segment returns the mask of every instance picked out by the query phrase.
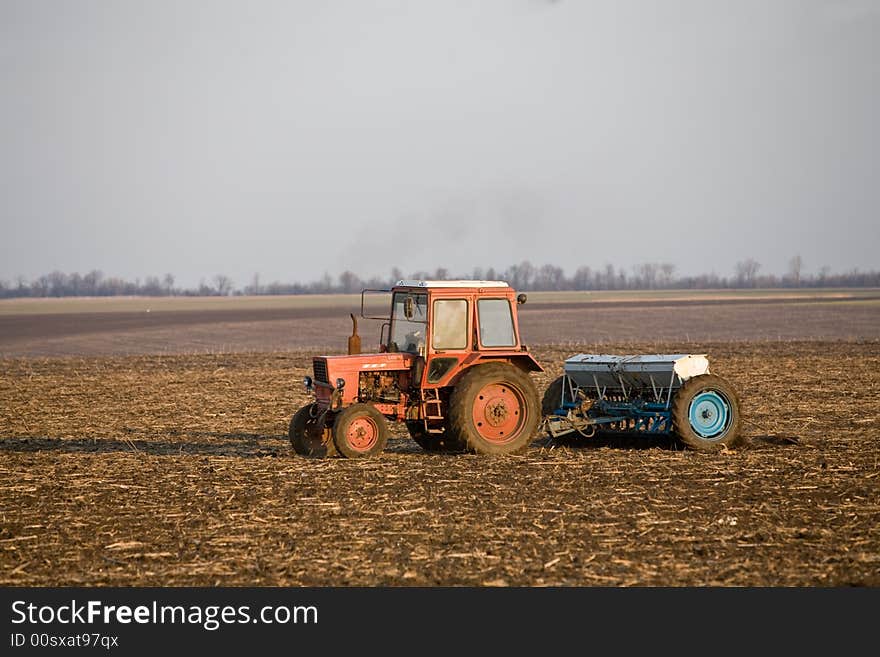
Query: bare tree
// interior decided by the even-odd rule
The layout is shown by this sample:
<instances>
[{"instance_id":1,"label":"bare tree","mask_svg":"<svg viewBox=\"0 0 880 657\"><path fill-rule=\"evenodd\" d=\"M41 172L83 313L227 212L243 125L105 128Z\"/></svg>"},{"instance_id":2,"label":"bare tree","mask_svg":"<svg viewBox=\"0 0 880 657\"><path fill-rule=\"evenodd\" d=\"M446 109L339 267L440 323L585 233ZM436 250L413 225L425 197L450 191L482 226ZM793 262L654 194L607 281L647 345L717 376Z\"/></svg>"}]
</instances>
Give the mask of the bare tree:
<instances>
[{"instance_id":1,"label":"bare tree","mask_svg":"<svg viewBox=\"0 0 880 657\"><path fill-rule=\"evenodd\" d=\"M608 262L605 267L604 279L602 287L605 289L614 289L616 286L616 277L614 265Z\"/></svg>"},{"instance_id":2,"label":"bare tree","mask_svg":"<svg viewBox=\"0 0 880 657\"><path fill-rule=\"evenodd\" d=\"M653 289L656 285L656 280L659 267L656 263L644 263L634 267L636 275L636 284L649 289Z\"/></svg>"},{"instance_id":3,"label":"bare tree","mask_svg":"<svg viewBox=\"0 0 880 657\"><path fill-rule=\"evenodd\" d=\"M793 257L789 262L789 276L794 286L799 287L800 285L802 268L803 264L801 256L798 254Z\"/></svg>"},{"instance_id":4,"label":"bare tree","mask_svg":"<svg viewBox=\"0 0 880 657\"><path fill-rule=\"evenodd\" d=\"M245 288L246 294L255 295L259 295L261 291L260 276L258 272L254 272L252 279L251 284Z\"/></svg>"},{"instance_id":5,"label":"bare tree","mask_svg":"<svg viewBox=\"0 0 880 657\"><path fill-rule=\"evenodd\" d=\"M660 279L662 287L667 288L672 286L674 274L676 269L675 265L671 263L662 263L660 266Z\"/></svg>"},{"instance_id":6,"label":"bare tree","mask_svg":"<svg viewBox=\"0 0 880 657\"><path fill-rule=\"evenodd\" d=\"M351 294L359 291L361 287L361 280L352 272L346 269L339 277L339 285L343 293Z\"/></svg>"},{"instance_id":7,"label":"bare tree","mask_svg":"<svg viewBox=\"0 0 880 657\"><path fill-rule=\"evenodd\" d=\"M86 293L91 296L96 296L99 291L100 284L103 278L102 272L98 270L93 270L83 276L82 281L83 288Z\"/></svg>"},{"instance_id":8,"label":"bare tree","mask_svg":"<svg viewBox=\"0 0 880 657\"><path fill-rule=\"evenodd\" d=\"M591 270L589 266L581 266L576 270L572 279L572 284L575 290L585 290L590 288L591 280Z\"/></svg>"},{"instance_id":9,"label":"bare tree","mask_svg":"<svg viewBox=\"0 0 880 657\"><path fill-rule=\"evenodd\" d=\"M507 279L511 286L517 289L521 289L525 290L532 289L532 283L535 272L534 266L529 261L525 260L518 264L511 265L502 277Z\"/></svg>"},{"instance_id":10,"label":"bare tree","mask_svg":"<svg viewBox=\"0 0 880 657\"><path fill-rule=\"evenodd\" d=\"M549 264L546 264L539 268L535 276L534 283L534 288L542 290L558 290L563 289L565 277L563 269L557 266Z\"/></svg>"},{"instance_id":11,"label":"bare tree","mask_svg":"<svg viewBox=\"0 0 880 657\"><path fill-rule=\"evenodd\" d=\"M750 258L743 261L738 261L735 267L737 283L738 285L748 287L754 287L757 273L761 266L756 260Z\"/></svg>"},{"instance_id":12,"label":"bare tree","mask_svg":"<svg viewBox=\"0 0 880 657\"><path fill-rule=\"evenodd\" d=\"M233 285L232 280L227 276L222 274L216 274L213 278L216 290L216 294L220 296L227 296L231 293Z\"/></svg>"}]
</instances>

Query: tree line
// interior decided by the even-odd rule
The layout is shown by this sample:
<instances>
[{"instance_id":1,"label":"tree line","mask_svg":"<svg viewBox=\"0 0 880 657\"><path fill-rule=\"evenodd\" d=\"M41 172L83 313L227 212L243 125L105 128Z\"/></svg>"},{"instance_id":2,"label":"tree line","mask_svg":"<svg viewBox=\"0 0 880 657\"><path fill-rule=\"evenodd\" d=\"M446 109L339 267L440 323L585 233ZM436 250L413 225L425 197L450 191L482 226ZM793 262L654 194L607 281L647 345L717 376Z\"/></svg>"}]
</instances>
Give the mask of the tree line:
<instances>
[{"instance_id":1,"label":"tree line","mask_svg":"<svg viewBox=\"0 0 880 657\"><path fill-rule=\"evenodd\" d=\"M30 281L20 276L12 282L0 281L0 298L103 296L211 296L357 293L364 288L385 289L401 279L422 279L444 280L453 279L504 280L517 290L532 291L589 290L616 290L762 288L880 287L880 271L860 271L856 269L846 273L832 273L828 267L822 267L817 272L805 273L802 259L797 255L790 260L786 275L761 274L761 264L752 258L737 262L731 275L723 276L714 273L691 276L676 275L676 267L673 263L651 262L637 265L628 270L608 264L601 267L580 266L569 276L563 268L550 264L536 266L526 260L503 269L475 267L472 271L453 275L446 267L431 271L416 271L406 275L397 267L392 268L388 277L362 278L348 269L335 277L326 272L319 280L308 282L262 282L258 273L247 283L239 288L227 275L218 274L194 287L177 287L174 275L152 276L132 281L106 276L96 269L85 274L54 271Z\"/></svg>"}]
</instances>

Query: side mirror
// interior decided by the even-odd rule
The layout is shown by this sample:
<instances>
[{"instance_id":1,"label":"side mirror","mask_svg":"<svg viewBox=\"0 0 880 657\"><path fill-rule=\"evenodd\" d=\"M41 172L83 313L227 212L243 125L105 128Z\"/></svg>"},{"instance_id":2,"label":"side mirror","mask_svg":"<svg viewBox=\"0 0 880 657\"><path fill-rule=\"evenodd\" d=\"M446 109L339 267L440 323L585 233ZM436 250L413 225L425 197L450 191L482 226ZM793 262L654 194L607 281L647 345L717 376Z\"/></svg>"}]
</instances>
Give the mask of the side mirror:
<instances>
[{"instance_id":1,"label":"side mirror","mask_svg":"<svg viewBox=\"0 0 880 657\"><path fill-rule=\"evenodd\" d=\"M517 299L517 304L522 305L526 303L527 299L527 295L525 293L521 293L517 296L516 301Z\"/></svg>"},{"instance_id":2,"label":"side mirror","mask_svg":"<svg viewBox=\"0 0 880 657\"><path fill-rule=\"evenodd\" d=\"M411 296L407 296L404 301L404 315L407 320L411 320L414 315L414 300Z\"/></svg>"}]
</instances>

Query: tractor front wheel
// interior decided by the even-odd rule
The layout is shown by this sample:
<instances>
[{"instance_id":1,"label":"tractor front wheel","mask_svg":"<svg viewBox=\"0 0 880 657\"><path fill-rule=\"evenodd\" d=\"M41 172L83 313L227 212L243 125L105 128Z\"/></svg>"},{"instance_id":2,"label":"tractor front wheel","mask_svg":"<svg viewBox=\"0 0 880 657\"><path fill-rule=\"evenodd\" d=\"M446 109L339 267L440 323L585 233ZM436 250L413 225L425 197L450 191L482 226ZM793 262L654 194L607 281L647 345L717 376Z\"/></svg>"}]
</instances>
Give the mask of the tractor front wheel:
<instances>
[{"instance_id":1,"label":"tractor front wheel","mask_svg":"<svg viewBox=\"0 0 880 657\"><path fill-rule=\"evenodd\" d=\"M369 404L357 403L346 408L337 415L333 428L333 442L339 453L348 458L360 458L373 456L380 453L384 450L388 437L388 432L385 418L376 408Z\"/></svg>"},{"instance_id":2,"label":"tractor front wheel","mask_svg":"<svg viewBox=\"0 0 880 657\"><path fill-rule=\"evenodd\" d=\"M733 387L723 378L708 374L692 378L685 382L676 393L673 401L672 418L676 434L687 446L700 451L711 451L726 447L733 447L743 442L744 438L741 434L741 417L738 397Z\"/></svg>"},{"instance_id":3,"label":"tractor front wheel","mask_svg":"<svg viewBox=\"0 0 880 657\"><path fill-rule=\"evenodd\" d=\"M296 411L289 425L289 436L293 449L297 454L309 457L323 458L336 455L336 450L332 441L331 430L325 424L325 418L314 404L309 404Z\"/></svg>"},{"instance_id":4,"label":"tractor front wheel","mask_svg":"<svg viewBox=\"0 0 880 657\"><path fill-rule=\"evenodd\" d=\"M477 366L465 373L452 392L449 409L449 428L455 436L476 453L492 455L517 453L525 450L531 442L540 420L540 406L536 389L528 375L515 366L507 363L489 363Z\"/></svg>"}]
</instances>

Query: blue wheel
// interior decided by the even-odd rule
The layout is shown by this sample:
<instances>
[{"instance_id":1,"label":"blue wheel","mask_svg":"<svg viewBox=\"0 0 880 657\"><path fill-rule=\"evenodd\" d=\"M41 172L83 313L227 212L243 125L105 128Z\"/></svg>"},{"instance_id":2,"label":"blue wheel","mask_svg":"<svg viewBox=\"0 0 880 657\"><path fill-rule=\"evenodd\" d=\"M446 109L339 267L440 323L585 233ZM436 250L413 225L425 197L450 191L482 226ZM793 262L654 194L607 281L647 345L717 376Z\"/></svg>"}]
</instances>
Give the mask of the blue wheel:
<instances>
[{"instance_id":1,"label":"blue wheel","mask_svg":"<svg viewBox=\"0 0 880 657\"><path fill-rule=\"evenodd\" d=\"M732 386L723 379L714 375L703 375L687 380L675 394L672 410L672 417L676 435L687 445L695 449L706 451L735 446L743 440L740 432L741 422L738 397Z\"/></svg>"},{"instance_id":2,"label":"blue wheel","mask_svg":"<svg viewBox=\"0 0 880 657\"><path fill-rule=\"evenodd\" d=\"M729 402L725 400L722 394L714 390L706 390L696 395L690 403L688 415L691 428L701 437L710 440L722 436L729 426L731 415Z\"/></svg>"}]
</instances>

